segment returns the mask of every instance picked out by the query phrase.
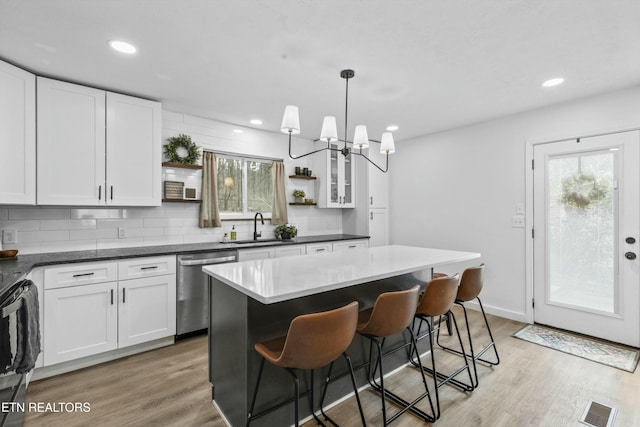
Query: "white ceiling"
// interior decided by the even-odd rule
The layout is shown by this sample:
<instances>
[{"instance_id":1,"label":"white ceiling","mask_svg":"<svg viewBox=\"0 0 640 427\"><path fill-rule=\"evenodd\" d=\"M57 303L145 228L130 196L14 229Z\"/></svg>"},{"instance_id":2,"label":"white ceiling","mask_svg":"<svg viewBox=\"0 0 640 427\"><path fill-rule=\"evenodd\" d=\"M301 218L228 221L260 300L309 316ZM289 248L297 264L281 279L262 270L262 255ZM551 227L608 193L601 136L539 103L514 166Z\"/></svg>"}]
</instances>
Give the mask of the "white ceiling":
<instances>
[{"instance_id":1,"label":"white ceiling","mask_svg":"<svg viewBox=\"0 0 640 427\"><path fill-rule=\"evenodd\" d=\"M548 105L640 84L640 0L281 0L0 0L0 57L39 74L159 100L166 109L248 126L251 118L263 119L262 129L278 131L285 104L299 105L303 137L317 138L323 115L336 115L341 136L344 123L344 80L339 77L340 69L353 68L357 75L349 84L349 128L366 123L371 138L377 139L388 124L397 124L396 141ZM115 53L106 45L109 39L125 39L139 47L134 57ZM556 75L566 77L566 84L545 90L539 84Z\"/></svg>"}]
</instances>

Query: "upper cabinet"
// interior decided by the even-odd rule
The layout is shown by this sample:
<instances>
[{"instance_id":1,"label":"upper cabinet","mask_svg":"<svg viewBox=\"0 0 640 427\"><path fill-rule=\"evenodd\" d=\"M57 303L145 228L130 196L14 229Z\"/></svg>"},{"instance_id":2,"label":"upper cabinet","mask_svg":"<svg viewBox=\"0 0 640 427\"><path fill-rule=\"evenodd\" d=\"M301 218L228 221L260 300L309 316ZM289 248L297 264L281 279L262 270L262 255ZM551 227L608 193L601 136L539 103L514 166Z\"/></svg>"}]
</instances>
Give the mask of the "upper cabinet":
<instances>
[{"instance_id":1,"label":"upper cabinet","mask_svg":"<svg viewBox=\"0 0 640 427\"><path fill-rule=\"evenodd\" d=\"M345 156L338 151L328 150L321 154L317 154L315 168L319 178L319 182L316 187L316 197L319 208L351 208L355 207L355 166L351 155ZM331 144L332 148L338 149L342 147L336 144Z\"/></svg>"},{"instance_id":2,"label":"upper cabinet","mask_svg":"<svg viewBox=\"0 0 640 427\"><path fill-rule=\"evenodd\" d=\"M35 75L9 64L0 61L0 204L36 204L36 139Z\"/></svg>"},{"instance_id":3,"label":"upper cabinet","mask_svg":"<svg viewBox=\"0 0 640 427\"><path fill-rule=\"evenodd\" d=\"M119 206L157 206L161 204L161 140L160 132L161 108L159 103L50 79L37 77L38 147L37 157L38 161L37 203L42 205Z\"/></svg>"},{"instance_id":4,"label":"upper cabinet","mask_svg":"<svg viewBox=\"0 0 640 427\"><path fill-rule=\"evenodd\" d=\"M378 168L368 162L364 161L368 164L368 199L367 201L369 208L387 208L389 203L389 174L381 172ZM378 165L382 167L386 164L386 155L379 152L379 144L375 143L372 143L368 150L367 156Z\"/></svg>"}]
</instances>

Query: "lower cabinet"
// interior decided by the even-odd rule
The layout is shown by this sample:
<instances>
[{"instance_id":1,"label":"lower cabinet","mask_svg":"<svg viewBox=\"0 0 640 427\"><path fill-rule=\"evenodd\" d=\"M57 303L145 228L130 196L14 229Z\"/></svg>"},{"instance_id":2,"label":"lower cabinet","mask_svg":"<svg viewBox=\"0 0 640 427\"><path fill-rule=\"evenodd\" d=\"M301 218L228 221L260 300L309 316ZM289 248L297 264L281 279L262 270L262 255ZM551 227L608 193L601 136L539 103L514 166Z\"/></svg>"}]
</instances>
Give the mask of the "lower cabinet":
<instances>
[{"instance_id":1,"label":"lower cabinet","mask_svg":"<svg viewBox=\"0 0 640 427\"><path fill-rule=\"evenodd\" d=\"M175 335L176 286L175 257L153 257L139 269L149 277L129 279L132 275L129 261L93 264L85 263L54 267L45 272L44 311L44 366L47 366ZM85 283L90 278L96 277L106 267L120 269L119 281L106 281L102 283ZM162 268L167 265L175 266L171 271ZM75 278L76 282L60 279L68 277Z\"/></svg>"},{"instance_id":2,"label":"lower cabinet","mask_svg":"<svg viewBox=\"0 0 640 427\"><path fill-rule=\"evenodd\" d=\"M290 246L283 246L275 248L275 256L279 258L280 257L294 255L302 255L306 254L305 245L294 245Z\"/></svg>"},{"instance_id":3,"label":"lower cabinet","mask_svg":"<svg viewBox=\"0 0 640 427\"><path fill-rule=\"evenodd\" d=\"M238 251L238 261L256 260L263 259L275 258L275 249L272 247L266 247L263 248L242 249Z\"/></svg>"},{"instance_id":4,"label":"lower cabinet","mask_svg":"<svg viewBox=\"0 0 640 427\"><path fill-rule=\"evenodd\" d=\"M105 283L45 290L45 303L44 367L50 365L112 350L118 348L118 318L117 295L117 281Z\"/></svg>"}]
</instances>

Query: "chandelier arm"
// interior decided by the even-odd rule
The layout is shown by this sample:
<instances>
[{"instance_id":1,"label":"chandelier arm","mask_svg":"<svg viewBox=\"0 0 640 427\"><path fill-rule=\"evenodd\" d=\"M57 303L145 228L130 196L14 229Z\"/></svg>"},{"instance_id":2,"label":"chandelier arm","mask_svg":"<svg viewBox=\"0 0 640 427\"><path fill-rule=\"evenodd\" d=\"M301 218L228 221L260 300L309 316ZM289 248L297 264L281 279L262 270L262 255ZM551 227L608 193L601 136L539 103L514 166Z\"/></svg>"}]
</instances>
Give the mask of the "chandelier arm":
<instances>
[{"instance_id":1,"label":"chandelier arm","mask_svg":"<svg viewBox=\"0 0 640 427\"><path fill-rule=\"evenodd\" d=\"M386 153L385 159L386 158L385 164L385 168L383 169L377 164L370 159L364 154L360 152L351 151L351 154L357 155L361 156L378 169L385 174L388 170L388 155L390 154Z\"/></svg>"},{"instance_id":2,"label":"chandelier arm","mask_svg":"<svg viewBox=\"0 0 640 427\"><path fill-rule=\"evenodd\" d=\"M346 151L347 147L347 141L348 117L348 84L349 78L347 74L345 77L346 84L345 85L345 113L344 134L344 140L345 144L343 149Z\"/></svg>"},{"instance_id":3,"label":"chandelier arm","mask_svg":"<svg viewBox=\"0 0 640 427\"><path fill-rule=\"evenodd\" d=\"M323 151L327 150L336 151L341 151L341 149L334 148L328 147L324 147L304 154L298 155L293 155L292 152L292 143L291 132L287 132L289 133L289 157L292 159L298 159L304 157ZM313 142L318 141L317 139Z\"/></svg>"}]
</instances>

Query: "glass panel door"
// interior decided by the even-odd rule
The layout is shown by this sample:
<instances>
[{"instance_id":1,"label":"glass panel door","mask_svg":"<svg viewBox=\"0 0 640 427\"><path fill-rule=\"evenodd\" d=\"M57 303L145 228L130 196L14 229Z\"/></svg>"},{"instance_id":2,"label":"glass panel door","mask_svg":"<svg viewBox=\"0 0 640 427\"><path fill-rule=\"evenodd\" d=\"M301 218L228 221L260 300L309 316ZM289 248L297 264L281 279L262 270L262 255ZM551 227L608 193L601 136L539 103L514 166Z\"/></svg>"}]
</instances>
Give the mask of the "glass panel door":
<instances>
[{"instance_id":1,"label":"glass panel door","mask_svg":"<svg viewBox=\"0 0 640 427\"><path fill-rule=\"evenodd\" d=\"M601 151L550 157L547 170L547 239L548 245L547 258L547 304L563 304L616 314L617 277L615 273L617 265L616 200L614 186L616 175L614 151Z\"/></svg>"},{"instance_id":2,"label":"glass panel door","mask_svg":"<svg viewBox=\"0 0 640 427\"><path fill-rule=\"evenodd\" d=\"M330 169L330 202L338 204L339 200L338 173L339 167L338 156L339 152L331 150L329 151L330 159L329 165ZM338 149L338 146L335 144L330 144L331 148Z\"/></svg>"},{"instance_id":3,"label":"glass panel door","mask_svg":"<svg viewBox=\"0 0 640 427\"><path fill-rule=\"evenodd\" d=\"M353 201L352 179L353 177L353 156L350 154L344 158L344 204L351 204Z\"/></svg>"}]
</instances>

